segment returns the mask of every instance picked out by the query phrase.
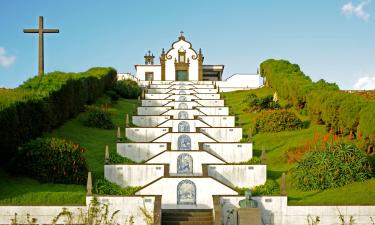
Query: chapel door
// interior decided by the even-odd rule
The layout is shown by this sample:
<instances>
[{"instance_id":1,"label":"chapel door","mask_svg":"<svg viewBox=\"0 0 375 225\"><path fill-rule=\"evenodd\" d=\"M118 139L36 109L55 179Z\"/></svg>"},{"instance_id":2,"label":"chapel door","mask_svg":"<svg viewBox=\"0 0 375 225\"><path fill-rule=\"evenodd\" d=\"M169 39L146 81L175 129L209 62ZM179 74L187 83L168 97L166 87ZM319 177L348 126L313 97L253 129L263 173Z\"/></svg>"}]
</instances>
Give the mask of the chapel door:
<instances>
[{"instance_id":1,"label":"chapel door","mask_svg":"<svg viewBox=\"0 0 375 225\"><path fill-rule=\"evenodd\" d=\"M153 81L154 79L154 73L152 72L146 72L145 75L145 80L148 81Z\"/></svg>"},{"instance_id":2,"label":"chapel door","mask_svg":"<svg viewBox=\"0 0 375 225\"><path fill-rule=\"evenodd\" d=\"M188 81L188 71L186 70L177 70L176 73L176 81Z\"/></svg>"}]
</instances>

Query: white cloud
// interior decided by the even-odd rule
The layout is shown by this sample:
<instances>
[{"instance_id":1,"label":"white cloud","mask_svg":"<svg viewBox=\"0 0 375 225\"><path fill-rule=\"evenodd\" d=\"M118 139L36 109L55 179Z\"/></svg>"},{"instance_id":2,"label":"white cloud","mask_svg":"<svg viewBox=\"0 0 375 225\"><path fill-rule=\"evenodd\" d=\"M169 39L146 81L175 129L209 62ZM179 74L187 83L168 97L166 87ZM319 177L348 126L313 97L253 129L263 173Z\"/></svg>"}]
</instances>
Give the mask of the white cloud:
<instances>
[{"instance_id":1,"label":"white cloud","mask_svg":"<svg viewBox=\"0 0 375 225\"><path fill-rule=\"evenodd\" d=\"M14 63L16 58L15 56L10 56L6 54L6 52L5 48L1 47L0 48L0 65L4 67L7 67Z\"/></svg>"},{"instance_id":2,"label":"white cloud","mask_svg":"<svg viewBox=\"0 0 375 225\"><path fill-rule=\"evenodd\" d=\"M375 76L372 77L368 76L364 76L366 77L362 77L355 83L354 88L356 90L374 90L375 88Z\"/></svg>"},{"instance_id":3,"label":"white cloud","mask_svg":"<svg viewBox=\"0 0 375 225\"><path fill-rule=\"evenodd\" d=\"M342 6L341 11L343 14L349 16L354 14L357 17L366 21L370 18L370 14L369 13L365 11L364 7L371 2L369 1L371 0L366 0L361 2L357 5L356 6L354 5L350 2Z\"/></svg>"}]
</instances>

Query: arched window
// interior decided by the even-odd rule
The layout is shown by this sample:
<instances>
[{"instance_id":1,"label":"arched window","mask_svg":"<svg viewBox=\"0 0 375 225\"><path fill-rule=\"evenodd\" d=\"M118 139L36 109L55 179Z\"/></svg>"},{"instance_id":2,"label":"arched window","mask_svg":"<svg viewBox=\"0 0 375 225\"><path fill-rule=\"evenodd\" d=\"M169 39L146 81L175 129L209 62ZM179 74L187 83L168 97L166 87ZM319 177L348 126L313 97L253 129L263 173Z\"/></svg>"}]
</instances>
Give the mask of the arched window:
<instances>
[{"instance_id":1,"label":"arched window","mask_svg":"<svg viewBox=\"0 0 375 225\"><path fill-rule=\"evenodd\" d=\"M186 91L182 90L180 91L179 92L180 95L185 95L186 93Z\"/></svg>"},{"instance_id":2,"label":"arched window","mask_svg":"<svg viewBox=\"0 0 375 225\"><path fill-rule=\"evenodd\" d=\"M191 150L191 138L187 135L184 134L178 137L178 150Z\"/></svg>"},{"instance_id":3,"label":"arched window","mask_svg":"<svg viewBox=\"0 0 375 225\"><path fill-rule=\"evenodd\" d=\"M179 96L178 101L183 101L183 102L187 101L187 100L186 96Z\"/></svg>"},{"instance_id":4,"label":"arched window","mask_svg":"<svg viewBox=\"0 0 375 225\"><path fill-rule=\"evenodd\" d=\"M190 127L189 123L185 121L181 121L178 125L178 132L184 132L182 133L189 132L190 132Z\"/></svg>"},{"instance_id":5,"label":"arched window","mask_svg":"<svg viewBox=\"0 0 375 225\"><path fill-rule=\"evenodd\" d=\"M188 109L188 105L185 103L181 103L178 105L178 109Z\"/></svg>"},{"instance_id":6,"label":"arched window","mask_svg":"<svg viewBox=\"0 0 375 225\"><path fill-rule=\"evenodd\" d=\"M180 111L178 114L178 119L188 119L188 113L185 111Z\"/></svg>"},{"instance_id":7,"label":"arched window","mask_svg":"<svg viewBox=\"0 0 375 225\"><path fill-rule=\"evenodd\" d=\"M193 160L192 156L186 153L182 153L184 154L180 154L177 159L177 173L180 174L193 174Z\"/></svg>"},{"instance_id":8,"label":"arched window","mask_svg":"<svg viewBox=\"0 0 375 225\"><path fill-rule=\"evenodd\" d=\"M182 180L182 181L178 183L177 190L177 204L180 205L195 205L196 203L196 185L190 180Z\"/></svg>"}]
</instances>

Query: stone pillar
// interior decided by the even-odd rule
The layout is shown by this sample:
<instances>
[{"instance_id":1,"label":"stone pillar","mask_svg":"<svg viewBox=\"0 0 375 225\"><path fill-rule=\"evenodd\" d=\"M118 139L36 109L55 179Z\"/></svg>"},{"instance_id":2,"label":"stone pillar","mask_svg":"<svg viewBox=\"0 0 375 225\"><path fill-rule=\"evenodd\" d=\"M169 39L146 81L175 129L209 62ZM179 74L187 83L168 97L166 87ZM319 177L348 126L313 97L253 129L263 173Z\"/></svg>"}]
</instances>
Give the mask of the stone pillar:
<instances>
[{"instance_id":1,"label":"stone pillar","mask_svg":"<svg viewBox=\"0 0 375 225\"><path fill-rule=\"evenodd\" d=\"M262 146L262 151L260 159L262 164L264 165L267 164L267 156L266 151L264 146Z\"/></svg>"},{"instance_id":2,"label":"stone pillar","mask_svg":"<svg viewBox=\"0 0 375 225\"><path fill-rule=\"evenodd\" d=\"M91 196L92 194L92 179L91 172L88 172L87 183L87 196Z\"/></svg>"},{"instance_id":3,"label":"stone pillar","mask_svg":"<svg viewBox=\"0 0 375 225\"><path fill-rule=\"evenodd\" d=\"M161 225L161 213L162 215L161 202L162 196L155 196L154 209L154 216L153 214L154 218L153 225Z\"/></svg>"},{"instance_id":4,"label":"stone pillar","mask_svg":"<svg viewBox=\"0 0 375 225\"><path fill-rule=\"evenodd\" d=\"M110 162L109 155L109 147L107 144L105 147L105 164L108 164Z\"/></svg>"},{"instance_id":5,"label":"stone pillar","mask_svg":"<svg viewBox=\"0 0 375 225\"><path fill-rule=\"evenodd\" d=\"M120 141L121 139L121 128L119 127L117 127L117 140Z\"/></svg>"},{"instance_id":6,"label":"stone pillar","mask_svg":"<svg viewBox=\"0 0 375 225\"><path fill-rule=\"evenodd\" d=\"M165 67L166 55L163 47L162 52L162 53L160 57L161 73L161 80L164 81L165 81L165 74L166 70Z\"/></svg>"},{"instance_id":7,"label":"stone pillar","mask_svg":"<svg viewBox=\"0 0 375 225\"><path fill-rule=\"evenodd\" d=\"M208 165L206 164L202 164L202 174L203 172L202 176L204 177L208 177Z\"/></svg>"},{"instance_id":8,"label":"stone pillar","mask_svg":"<svg viewBox=\"0 0 375 225\"><path fill-rule=\"evenodd\" d=\"M125 121L125 126L126 128L129 127L129 114L126 114Z\"/></svg>"},{"instance_id":9,"label":"stone pillar","mask_svg":"<svg viewBox=\"0 0 375 225\"><path fill-rule=\"evenodd\" d=\"M287 187L286 174L287 173L283 172L282 175L280 187L281 195L286 196L287 196Z\"/></svg>"},{"instance_id":10,"label":"stone pillar","mask_svg":"<svg viewBox=\"0 0 375 225\"><path fill-rule=\"evenodd\" d=\"M169 174L170 170L169 164L164 164L164 177L170 177L170 172Z\"/></svg>"},{"instance_id":11,"label":"stone pillar","mask_svg":"<svg viewBox=\"0 0 375 225\"><path fill-rule=\"evenodd\" d=\"M261 225L261 209L259 208L238 208L237 211L237 224L240 225Z\"/></svg>"},{"instance_id":12,"label":"stone pillar","mask_svg":"<svg viewBox=\"0 0 375 225\"><path fill-rule=\"evenodd\" d=\"M214 225L222 225L221 214L221 210L222 210L220 202L220 196L213 196L213 207L214 205L213 211L214 221Z\"/></svg>"}]
</instances>

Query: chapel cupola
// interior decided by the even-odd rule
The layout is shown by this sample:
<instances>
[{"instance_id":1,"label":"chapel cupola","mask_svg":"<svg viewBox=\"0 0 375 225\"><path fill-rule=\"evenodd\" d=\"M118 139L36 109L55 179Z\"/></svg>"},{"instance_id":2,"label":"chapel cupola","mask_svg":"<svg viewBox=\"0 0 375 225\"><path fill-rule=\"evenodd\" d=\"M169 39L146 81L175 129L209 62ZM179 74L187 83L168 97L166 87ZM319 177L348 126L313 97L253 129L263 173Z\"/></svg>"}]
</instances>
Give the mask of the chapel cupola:
<instances>
[{"instance_id":1,"label":"chapel cupola","mask_svg":"<svg viewBox=\"0 0 375 225\"><path fill-rule=\"evenodd\" d=\"M144 58L145 60L145 65L152 65L154 64L154 60L155 56L152 54L150 50L145 54Z\"/></svg>"}]
</instances>

